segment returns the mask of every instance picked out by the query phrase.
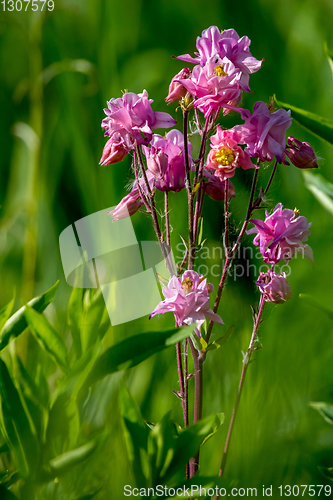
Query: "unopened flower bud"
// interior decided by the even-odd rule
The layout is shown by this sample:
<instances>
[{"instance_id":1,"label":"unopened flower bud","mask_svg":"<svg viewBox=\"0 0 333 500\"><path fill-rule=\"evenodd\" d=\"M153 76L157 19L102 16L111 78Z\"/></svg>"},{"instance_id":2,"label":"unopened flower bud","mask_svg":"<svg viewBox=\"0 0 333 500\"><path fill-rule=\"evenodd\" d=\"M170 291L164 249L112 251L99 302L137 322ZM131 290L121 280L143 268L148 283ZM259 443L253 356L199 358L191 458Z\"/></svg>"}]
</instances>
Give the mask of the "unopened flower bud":
<instances>
[{"instance_id":1,"label":"unopened flower bud","mask_svg":"<svg viewBox=\"0 0 333 500\"><path fill-rule=\"evenodd\" d=\"M261 272L258 279L256 283L260 291L263 295L265 301L280 304L284 303L286 300L291 299L291 290L288 282L286 278L286 273L279 274L273 271L269 270L267 273Z\"/></svg>"},{"instance_id":2,"label":"unopened flower bud","mask_svg":"<svg viewBox=\"0 0 333 500\"><path fill-rule=\"evenodd\" d=\"M117 206L112 211L107 213L113 216L113 221L119 220L134 215L132 214L136 213L143 204L140 198L138 191L133 191L125 196Z\"/></svg>"},{"instance_id":3,"label":"unopened flower bud","mask_svg":"<svg viewBox=\"0 0 333 500\"><path fill-rule=\"evenodd\" d=\"M300 141L293 137L288 137L287 143L287 147L285 152L292 164L298 168L305 169L318 168L316 155L312 147L309 143Z\"/></svg>"},{"instance_id":4,"label":"unopened flower bud","mask_svg":"<svg viewBox=\"0 0 333 500\"><path fill-rule=\"evenodd\" d=\"M103 167L104 166L119 162L128 154L131 148L128 147L120 133L115 132L110 138L105 145L100 163Z\"/></svg>"},{"instance_id":5,"label":"unopened flower bud","mask_svg":"<svg viewBox=\"0 0 333 500\"><path fill-rule=\"evenodd\" d=\"M211 175L205 183L205 191L212 200L219 201L223 201L224 199L225 185L224 181L220 181L217 177ZM235 190L230 180L228 180L227 189L227 195L228 199L235 196ZM206 176L207 174L207 170L204 174Z\"/></svg>"},{"instance_id":6,"label":"unopened flower bud","mask_svg":"<svg viewBox=\"0 0 333 500\"><path fill-rule=\"evenodd\" d=\"M169 93L165 100L169 105L171 102L178 101L186 95L187 91L186 89L178 80L182 79L186 79L190 77L191 76L191 72L189 68L183 68L178 74L173 77L169 86Z\"/></svg>"},{"instance_id":7,"label":"unopened flower bud","mask_svg":"<svg viewBox=\"0 0 333 500\"><path fill-rule=\"evenodd\" d=\"M152 173L155 179L162 179L166 172L168 167L168 158L167 154L165 154L161 148L156 148L153 146L145 151L147 151L146 155L147 159L147 166L148 170Z\"/></svg>"}]
</instances>

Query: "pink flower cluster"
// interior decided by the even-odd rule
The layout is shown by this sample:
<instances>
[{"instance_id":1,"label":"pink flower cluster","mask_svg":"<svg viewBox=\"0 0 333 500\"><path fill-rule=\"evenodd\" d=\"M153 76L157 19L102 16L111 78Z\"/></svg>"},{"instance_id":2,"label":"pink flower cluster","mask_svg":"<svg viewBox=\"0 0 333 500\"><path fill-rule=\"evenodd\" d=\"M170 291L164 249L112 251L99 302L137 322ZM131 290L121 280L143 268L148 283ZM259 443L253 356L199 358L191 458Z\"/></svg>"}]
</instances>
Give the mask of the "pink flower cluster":
<instances>
[{"instance_id":1,"label":"pink flower cluster","mask_svg":"<svg viewBox=\"0 0 333 500\"><path fill-rule=\"evenodd\" d=\"M154 134L150 143L151 147L143 146L143 152L147 160L147 168L153 175L155 179L155 186L158 190L165 191L172 191L177 192L184 188L185 184L185 176L184 137L180 131L176 130L171 130L163 137L157 134ZM189 161L191 166L192 160L190 153L192 149L192 144L188 140Z\"/></svg>"},{"instance_id":2,"label":"pink flower cluster","mask_svg":"<svg viewBox=\"0 0 333 500\"><path fill-rule=\"evenodd\" d=\"M197 272L188 270L180 277L173 276L170 280L167 287L163 287L163 293L165 300L161 301L150 315L150 318L158 314L169 312L173 312L177 326L189 325L196 323L196 334L201 337L200 328L206 318L219 324L223 324L221 317L213 312L209 303L209 294L214 289L212 284L208 284L206 279L198 274Z\"/></svg>"},{"instance_id":3,"label":"pink flower cluster","mask_svg":"<svg viewBox=\"0 0 333 500\"><path fill-rule=\"evenodd\" d=\"M286 111L282 109L272 113L264 102L258 101L254 106L254 112L252 115L249 110L241 109L241 115L245 123L242 125L237 125L233 128L242 134L242 144L247 144L246 150L251 157L259 158L260 161L271 161L274 155L279 162L289 163L284 158L284 154L286 146L286 131L291 125L290 111Z\"/></svg>"},{"instance_id":4,"label":"pink flower cluster","mask_svg":"<svg viewBox=\"0 0 333 500\"><path fill-rule=\"evenodd\" d=\"M246 232L249 234L256 234L253 244L260 247L260 251L266 263L276 263L283 259L287 262L302 248L306 257L312 260L312 251L309 246L302 243L307 240L310 233L309 229L311 225L304 216L300 216L292 210L283 208L282 204L278 203L270 215L266 210L266 216L265 221L254 219L249 220L256 226Z\"/></svg>"},{"instance_id":5,"label":"pink flower cluster","mask_svg":"<svg viewBox=\"0 0 333 500\"><path fill-rule=\"evenodd\" d=\"M148 144L152 138L152 129L169 128L173 126L177 123L169 114L162 112L154 112L151 107L152 100L148 98L148 94L145 89L141 94L137 94L130 92L125 93L122 98L112 99L107 103L108 107L103 110L107 116L102 122L102 128L105 129L105 135L110 137L104 149L101 164L105 165L119 161L137 144Z\"/></svg>"},{"instance_id":6,"label":"pink flower cluster","mask_svg":"<svg viewBox=\"0 0 333 500\"><path fill-rule=\"evenodd\" d=\"M166 99L169 102L176 100L183 96L186 91L196 97L194 106L204 113L206 118L224 108L225 110L236 109L241 99L242 90L249 92L249 74L259 70L262 62L252 56L249 49L250 41L247 37L240 38L235 30L231 29L221 32L218 27L214 26L203 31L202 36L197 38L196 44L198 51L193 59L189 54L176 57L178 59L195 64L191 73L187 67L174 77L169 88L169 94Z\"/></svg>"}]
</instances>

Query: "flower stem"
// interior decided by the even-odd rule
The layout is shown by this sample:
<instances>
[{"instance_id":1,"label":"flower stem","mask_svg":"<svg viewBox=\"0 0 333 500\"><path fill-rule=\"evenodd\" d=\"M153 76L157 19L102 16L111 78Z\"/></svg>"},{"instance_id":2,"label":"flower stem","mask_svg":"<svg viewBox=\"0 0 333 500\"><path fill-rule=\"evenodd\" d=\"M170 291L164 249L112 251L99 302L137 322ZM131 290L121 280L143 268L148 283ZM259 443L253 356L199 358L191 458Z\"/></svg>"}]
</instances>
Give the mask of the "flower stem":
<instances>
[{"instance_id":1,"label":"flower stem","mask_svg":"<svg viewBox=\"0 0 333 500\"><path fill-rule=\"evenodd\" d=\"M184 396L184 425L186 428L189 424L188 407L188 375L189 377L188 370L188 339L185 339L184 342ZM189 464L188 462L186 465L186 479L189 479L190 475Z\"/></svg>"},{"instance_id":2,"label":"flower stem","mask_svg":"<svg viewBox=\"0 0 333 500\"><path fill-rule=\"evenodd\" d=\"M165 217L166 233L166 237L167 245L170 246L170 230L169 215L168 196L168 192L166 191L164 192L165 204Z\"/></svg>"},{"instance_id":3,"label":"flower stem","mask_svg":"<svg viewBox=\"0 0 333 500\"><path fill-rule=\"evenodd\" d=\"M277 168L278 162L278 160L276 160L274 166L269 180L265 190L264 189L263 197L265 197L269 189L274 176Z\"/></svg>"},{"instance_id":4,"label":"flower stem","mask_svg":"<svg viewBox=\"0 0 333 500\"><path fill-rule=\"evenodd\" d=\"M229 270L232 264L233 259L241 242L244 235L251 216L253 210L256 208L253 202L254 199L255 189L258 177L258 169L256 169L254 173L249 202L246 217L242 227L235 244L229 251L226 255L224 266L219 286L214 305L213 311L216 313L218 309L223 289L225 285ZM209 342L210 337L214 323L213 321L210 321L208 326L206 338L206 342Z\"/></svg>"},{"instance_id":5,"label":"flower stem","mask_svg":"<svg viewBox=\"0 0 333 500\"><path fill-rule=\"evenodd\" d=\"M165 244L163 240L157 216L157 213L154 200L154 196L151 190L143 162L140 150L138 145L136 145L135 152L137 155L138 162L140 166L141 172L146 186L153 222L154 229L167 267L171 276L175 275L169 249Z\"/></svg>"},{"instance_id":6,"label":"flower stem","mask_svg":"<svg viewBox=\"0 0 333 500\"><path fill-rule=\"evenodd\" d=\"M146 199L146 197L142 191L141 187L139 183L138 171L137 162L137 155L135 151L134 154L134 161L135 177L138 189L138 192L141 200L144 204L148 212L151 213L151 209Z\"/></svg>"},{"instance_id":7,"label":"flower stem","mask_svg":"<svg viewBox=\"0 0 333 500\"><path fill-rule=\"evenodd\" d=\"M186 109L183 112L183 123L184 145L185 171L186 171L186 186L188 197L188 223L189 227L188 250L188 269L193 269L194 259L194 250L193 219L193 195L191 182L190 175L190 170L188 148L188 119L189 113Z\"/></svg>"},{"instance_id":8,"label":"flower stem","mask_svg":"<svg viewBox=\"0 0 333 500\"><path fill-rule=\"evenodd\" d=\"M228 228L229 214L228 209L229 205L228 196L228 179L224 181L224 214L225 228L223 241L225 254L228 257L230 248L229 247L229 238L228 234L229 232Z\"/></svg>"},{"instance_id":9,"label":"flower stem","mask_svg":"<svg viewBox=\"0 0 333 500\"><path fill-rule=\"evenodd\" d=\"M194 423L202 419L202 415L203 393L203 364L204 358L200 356L198 352L195 348L190 338L189 341L190 347L194 363L195 390L194 401L194 417L193 421ZM191 458L190 463L190 476L191 478L195 475L198 470L199 464L199 457L200 449L195 457Z\"/></svg>"},{"instance_id":10,"label":"flower stem","mask_svg":"<svg viewBox=\"0 0 333 500\"><path fill-rule=\"evenodd\" d=\"M245 378L252 354L255 349L255 342L257 335L257 333L261 320L262 313L264 308L265 302L263 295L261 295L259 309L255 319L249 347L246 353L243 358L243 365L236 399L231 418L229 426L225 445L220 469L219 473L219 477L222 477L225 469L229 448L232 434L239 405L244 384ZM218 500L219 495L215 495L214 500Z\"/></svg>"}]
</instances>

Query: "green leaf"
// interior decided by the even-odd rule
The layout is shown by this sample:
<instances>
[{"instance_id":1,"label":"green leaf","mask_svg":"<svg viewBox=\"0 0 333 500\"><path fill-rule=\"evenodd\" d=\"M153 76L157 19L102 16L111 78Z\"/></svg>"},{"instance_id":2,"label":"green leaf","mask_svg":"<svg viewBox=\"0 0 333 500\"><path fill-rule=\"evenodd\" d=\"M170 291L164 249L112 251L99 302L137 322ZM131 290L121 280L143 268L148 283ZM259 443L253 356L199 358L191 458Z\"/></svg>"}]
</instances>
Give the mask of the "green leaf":
<instances>
[{"instance_id":1,"label":"green leaf","mask_svg":"<svg viewBox=\"0 0 333 500\"><path fill-rule=\"evenodd\" d=\"M190 336L196 325L191 325L185 327L163 332L148 332L143 334L139 334L124 340L106 350L97 360L85 384L86 387L92 384L105 376L120 370L128 369L140 363L154 354L170 346L175 345L179 342Z\"/></svg>"},{"instance_id":2,"label":"green leaf","mask_svg":"<svg viewBox=\"0 0 333 500\"><path fill-rule=\"evenodd\" d=\"M322 175L318 174L314 174L310 172L304 171L303 174L305 181L306 186L327 211L333 214L333 184L327 181Z\"/></svg>"},{"instance_id":3,"label":"green leaf","mask_svg":"<svg viewBox=\"0 0 333 500\"><path fill-rule=\"evenodd\" d=\"M221 424L221 415L213 414L185 428L178 438L176 438L174 449L174 454L169 466L164 475L163 481L169 481L171 478L178 477L180 481L182 476L184 467L191 457L194 457L199 450L200 447L207 437L215 433L217 429Z\"/></svg>"},{"instance_id":4,"label":"green leaf","mask_svg":"<svg viewBox=\"0 0 333 500\"><path fill-rule=\"evenodd\" d=\"M102 487L98 489L98 490L91 494L85 495L81 497L74 499L77 500L91 500L103 489Z\"/></svg>"},{"instance_id":5,"label":"green leaf","mask_svg":"<svg viewBox=\"0 0 333 500\"><path fill-rule=\"evenodd\" d=\"M27 322L33 335L42 347L62 369L63 371L68 372L68 353L67 348L63 340L60 336L44 316L28 306L26 306L25 315Z\"/></svg>"},{"instance_id":6,"label":"green leaf","mask_svg":"<svg viewBox=\"0 0 333 500\"><path fill-rule=\"evenodd\" d=\"M203 217L201 217L199 218L198 227L198 246L200 246L202 241L203 233Z\"/></svg>"},{"instance_id":7,"label":"green leaf","mask_svg":"<svg viewBox=\"0 0 333 500\"><path fill-rule=\"evenodd\" d=\"M325 467L320 466L318 467L321 473L328 479L332 481L333 481L333 467L325 468L327 467Z\"/></svg>"},{"instance_id":8,"label":"green leaf","mask_svg":"<svg viewBox=\"0 0 333 500\"><path fill-rule=\"evenodd\" d=\"M89 305L85 309L83 313L81 325L81 339L82 351L85 352L101 338L105 334L107 329L110 324L110 321L107 315L108 320L106 325L104 324L103 332L100 331L100 328L105 311L106 313L106 308L104 298L101 289L99 289L92 298L89 302Z\"/></svg>"},{"instance_id":9,"label":"green leaf","mask_svg":"<svg viewBox=\"0 0 333 500\"><path fill-rule=\"evenodd\" d=\"M7 439L8 445L12 452L16 464L22 477L28 477L30 470L34 470L38 465L38 443L36 434L36 430L30 416L23 398L16 388L11 378L5 363L0 358L0 387L1 407L0 418L1 432Z\"/></svg>"},{"instance_id":10,"label":"green leaf","mask_svg":"<svg viewBox=\"0 0 333 500\"><path fill-rule=\"evenodd\" d=\"M275 102L277 106L284 109L292 111L292 118L309 131L314 135L326 141L331 145L333 145L333 121L330 120L310 112L276 100L276 96L273 96Z\"/></svg>"},{"instance_id":11,"label":"green leaf","mask_svg":"<svg viewBox=\"0 0 333 500\"><path fill-rule=\"evenodd\" d=\"M81 357L81 339L80 337L81 321L83 313L83 288L74 287L71 294L69 301L68 310L68 323L71 329L71 333L75 350L77 357Z\"/></svg>"},{"instance_id":12,"label":"green leaf","mask_svg":"<svg viewBox=\"0 0 333 500\"><path fill-rule=\"evenodd\" d=\"M21 478L17 471L15 470L10 470L12 471L7 471L3 473L0 473L0 484L5 486L8 487L17 482ZM0 498L2 498L1 495Z\"/></svg>"},{"instance_id":13,"label":"green leaf","mask_svg":"<svg viewBox=\"0 0 333 500\"><path fill-rule=\"evenodd\" d=\"M206 436L202 443L201 442L201 446L216 433L224 422L225 418L225 414L223 413L217 413L216 416L215 424L212 432Z\"/></svg>"},{"instance_id":14,"label":"green leaf","mask_svg":"<svg viewBox=\"0 0 333 500\"><path fill-rule=\"evenodd\" d=\"M11 491L7 490L5 486L1 485L0 486L0 496L1 500L17 500L17 498Z\"/></svg>"},{"instance_id":15,"label":"green leaf","mask_svg":"<svg viewBox=\"0 0 333 500\"><path fill-rule=\"evenodd\" d=\"M217 339L211 343L210 343L206 349L206 351L214 350L219 348L220 347L231 337L235 330L235 325L233 325L230 327L229 328L224 336Z\"/></svg>"},{"instance_id":16,"label":"green leaf","mask_svg":"<svg viewBox=\"0 0 333 500\"><path fill-rule=\"evenodd\" d=\"M300 298L313 306L318 309L322 311L333 321L333 311L328 309L322 305L322 304L317 301L311 296L307 294L299 294L299 298Z\"/></svg>"},{"instance_id":17,"label":"green leaf","mask_svg":"<svg viewBox=\"0 0 333 500\"><path fill-rule=\"evenodd\" d=\"M156 485L161 483L161 478L163 478L170 465L175 453L176 436L174 424L170 419L170 411L162 419L162 420L153 427L149 434L148 441L148 458L150 465L149 469L151 472L151 476L149 479L149 484Z\"/></svg>"},{"instance_id":18,"label":"green leaf","mask_svg":"<svg viewBox=\"0 0 333 500\"><path fill-rule=\"evenodd\" d=\"M0 332L5 324L9 318L12 312L14 305L15 301L15 297L13 297L13 298L5 307L0 310Z\"/></svg>"},{"instance_id":19,"label":"green leaf","mask_svg":"<svg viewBox=\"0 0 333 500\"><path fill-rule=\"evenodd\" d=\"M24 314L27 306L23 306L13 315L7 320L2 329L0 333L0 354L8 344L11 336L17 337L27 328L27 324L26 319ZM28 306L39 312L43 312L46 308L54 299L55 295L59 282L59 280L56 284L43 294L39 296L34 298L28 302Z\"/></svg>"},{"instance_id":20,"label":"green leaf","mask_svg":"<svg viewBox=\"0 0 333 500\"><path fill-rule=\"evenodd\" d=\"M13 370L13 375L14 381L18 381L16 385L22 389L22 395L27 405L28 410L35 427L40 440L44 436L48 420L48 406L43 400L38 387L30 376L19 358L16 354L12 354Z\"/></svg>"},{"instance_id":21,"label":"green leaf","mask_svg":"<svg viewBox=\"0 0 333 500\"><path fill-rule=\"evenodd\" d=\"M123 381L120 385L119 397L120 409L122 417L124 438L129 460L131 464L135 480L138 487L144 486L146 483L146 477L148 474L147 468L144 459L144 453L147 449L147 441L149 433L149 428L146 426L138 406L130 394Z\"/></svg>"},{"instance_id":22,"label":"green leaf","mask_svg":"<svg viewBox=\"0 0 333 500\"><path fill-rule=\"evenodd\" d=\"M331 404L323 402L309 402L310 406L318 411L329 424L333 425L333 404Z\"/></svg>"},{"instance_id":23,"label":"green leaf","mask_svg":"<svg viewBox=\"0 0 333 500\"><path fill-rule=\"evenodd\" d=\"M51 460L47 466L41 471L39 479L43 482L47 482L56 477L60 477L70 471L76 466L82 463L90 457L94 452L99 445L101 440L105 441L104 440L106 435L102 435L99 439L94 439L77 448L70 451L64 453Z\"/></svg>"},{"instance_id":24,"label":"green leaf","mask_svg":"<svg viewBox=\"0 0 333 500\"><path fill-rule=\"evenodd\" d=\"M333 75L333 54L328 48L327 42L324 42L324 52L328 60L332 73Z\"/></svg>"}]
</instances>

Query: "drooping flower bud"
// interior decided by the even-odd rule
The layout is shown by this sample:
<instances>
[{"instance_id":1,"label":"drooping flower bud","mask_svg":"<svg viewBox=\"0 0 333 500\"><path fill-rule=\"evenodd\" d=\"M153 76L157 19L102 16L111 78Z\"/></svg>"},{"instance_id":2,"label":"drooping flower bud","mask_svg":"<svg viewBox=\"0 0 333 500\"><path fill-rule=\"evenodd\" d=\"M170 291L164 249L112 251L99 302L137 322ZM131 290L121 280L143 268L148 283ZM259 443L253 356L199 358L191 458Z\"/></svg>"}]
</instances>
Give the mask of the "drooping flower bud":
<instances>
[{"instance_id":1,"label":"drooping flower bud","mask_svg":"<svg viewBox=\"0 0 333 500\"><path fill-rule=\"evenodd\" d=\"M261 272L258 279L256 283L260 291L263 295L265 301L280 304L284 303L286 300L291 299L291 290L288 282L286 278L286 273L279 274L273 271L269 270L267 273Z\"/></svg>"},{"instance_id":2,"label":"drooping flower bud","mask_svg":"<svg viewBox=\"0 0 333 500\"><path fill-rule=\"evenodd\" d=\"M113 221L125 218L131 216L136 213L143 204L140 198L138 191L132 191L121 200L119 204L115 208L115 209L108 213L113 216Z\"/></svg>"},{"instance_id":3,"label":"drooping flower bud","mask_svg":"<svg viewBox=\"0 0 333 500\"><path fill-rule=\"evenodd\" d=\"M174 101L178 101L186 95L187 91L185 87L177 80L182 79L186 79L190 78L191 74L191 70L188 68L183 68L178 74L173 77L169 86L169 91L168 95L165 99L165 101L169 104Z\"/></svg>"},{"instance_id":4,"label":"drooping flower bud","mask_svg":"<svg viewBox=\"0 0 333 500\"><path fill-rule=\"evenodd\" d=\"M205 183L205 191L210 198L216 201L223 201L224 199L225 186L225 182L220 180L214 175L210 173L208 169L204 169L203 175L209 179ZM235 190L230 180L228 180L227 187L227 195L228 199L235 196Z\"/></svg>"},{"instance_id":5,"label":"drooping flower bud","mask_svg":"<svg viewBox=\"0 0 333 500\"><path fill-rule=\"evenodd\" d=\"M126 142L126 141L120 133L115 132L110 138L105 145L100 163L103 167L104 166L119 162L128 154L131 149Z\"/></svg>"},{"instance_id":6,"label":"drooping flower bud","mask_svg":"<svg viewBox=\"0 0 333 500\"><path fill-rule=\"evenodd\" d=\"M164 152L162 148L152 146L151 148L146 148L145 153L147 160L147 169L153 174L154 178L158 180L162 179L166 172L168 167L168 156Z\"/></svg>"},{"instance_id":7,"label":"drooping flower bud","mask_svg":"<svg viewBox=\"0 0 333 500\"><path fill-rule=\"evenodd\" d=\"M305 169L318 168L317 162L317 158L314 151L312 147L309 143L300 141L293 137L288 137L287 144L287 148L285 152L288 157L293 165L301 169Z\"/></svg>"}]
</instances>

